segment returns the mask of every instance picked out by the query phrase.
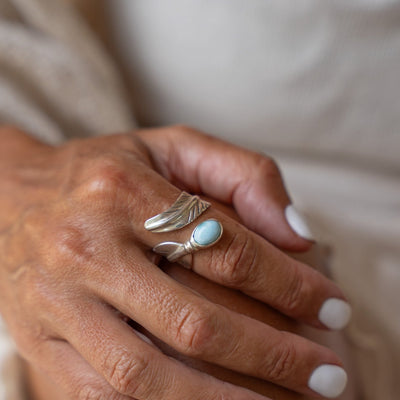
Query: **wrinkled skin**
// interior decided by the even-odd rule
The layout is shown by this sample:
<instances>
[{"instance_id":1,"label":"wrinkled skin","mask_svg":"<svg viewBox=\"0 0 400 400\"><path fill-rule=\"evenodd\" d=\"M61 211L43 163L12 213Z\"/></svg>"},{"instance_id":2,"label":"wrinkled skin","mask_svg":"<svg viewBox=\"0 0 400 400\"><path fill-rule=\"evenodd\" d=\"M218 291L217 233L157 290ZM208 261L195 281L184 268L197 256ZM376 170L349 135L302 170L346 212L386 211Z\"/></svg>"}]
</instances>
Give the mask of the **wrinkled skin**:
<instances>
[{"instance_id":1,"label":"wrinkled skin","mask_svg":"<svg viewBox=\"0 0 400 400\"><path fill-rule=\"evenodd\" d=\"M265 397L191 368L146 342L125 323L123 316L130 318L181 356L197 359L280 385L300 393L315 395L306 387L309 374L322 363L342 365L334 352L296 335L280 331L269 325L218 304L189 289L160 270L150 249L163 240L185 241L194 227L166 234L155 234L144 230L143 221L168 208L178 196L181 188L209 196L234 207L245 226L213 206L199 221L214 217L223 223L224 235L218 244L193 256L193 271L209 280L242 292L297 320L323 329L317 317L321 304L329 297L344 297L334 284L307 266L285 255L280 249L305 251L312 245L295 234L286 223L283 210L290 202L275 164L269 159L182 127L173 127L147 131L71 141L59 147L47 146L14 129L4 127L0 132L0 182L0 311L23 357L50 377L72 398L159 400L242 399L261 400Z\"/></svg>"},{"instance_id":2,"label":"wrinkled skin","mask_svg":"<svg viewBox=\"0 0 400 400\"><path fill-rule=\"evenodd\" d=\"M213 283L177 265L168 264L163 266L163 270L176 280L189 287L216 303L223 305L232 310L244 314L285 331L300 332L302 327L294 321L285 317L263 304L240 293ZM192 367L205 372L218 378L236 385L245 387L273 399L286 400L302 400L311 399L310 396L295 393L266 381L243 375L221 367L185 356L178 353L143 330L143 333L150 337L162 351ZM45 375L36 370L31 365L26 365L30 393L33 400L66 400L73 399L65 393L60 393L60 389Z\"/></svg>"}]
</instances>

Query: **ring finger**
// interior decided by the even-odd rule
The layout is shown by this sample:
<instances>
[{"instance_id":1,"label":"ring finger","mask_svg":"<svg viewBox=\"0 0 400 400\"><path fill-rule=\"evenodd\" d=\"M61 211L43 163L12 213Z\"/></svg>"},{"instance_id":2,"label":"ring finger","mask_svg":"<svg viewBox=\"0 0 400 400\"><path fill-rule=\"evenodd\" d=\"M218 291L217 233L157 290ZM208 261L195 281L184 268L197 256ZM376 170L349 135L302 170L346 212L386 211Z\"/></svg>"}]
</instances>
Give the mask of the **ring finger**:
<instances>
[{"instance_id":1,"label":"ring finger","mask_svg":"<svg viewBox=\"0 0 400 400\"><path fill-rule=\"evenodd\" d=\"M261 237L246 228L239 223L218 210L211 208L193 223L179 231L164 233L154 233L146 231L141 223L133 222L133 227L136 234L145 245L152 247L164 242L172 242L184 243L188 241L195 227L207 219L214 219L221 222L224 231L221 240L212 247L193 253L190 264L192 269L197 273L219 284L240 290L250 296L266 303L285 314L291 317L319 328L341 329L346 325L350 316L350 308L341 290L331 281L310 267L288 256ZM184 258L179 261L188 264Z\"/></svg>"},{"instance_id":2,"label":"ring finger","mask_svg":"<svg viewBox=\"0 0 400 400\"><path fill-rule=\"evenodd\" d=\"M108 383L119 394L140 400L185 400L189 399L198 400L208 399L217 400L224 398L235 400L241 400L245 398L251 400L269 400L253 392L220 381L210 376L187 367L181 363L166 356L153 346L147 343L134 333L132 329L112 312L109 307L96 302L86 303L86 312L66 329L65 333L70 342ZM121 400L126 398L121 396Z\"/></svg>"},{"instance_id":3,"label":"ring finger","mask_svg":"<svg viewBox=\"0 0 400 400\"><path fill-rule=\"evenodd\" d=\"M267 380L302 393L311 393L308 384L309 377L320 365L340 365L340 361L333 352L312 342L291 334L282 332L262 323L214 304L170 278L133 249L129 258L125 252L122 259L113 263L119 274L115 278L93 283L90 289L105 301L141 325L154 335L181 353L220 365L230 369ZM104 270L108 276L114 272Z\"/></svg>"}]
</instances>

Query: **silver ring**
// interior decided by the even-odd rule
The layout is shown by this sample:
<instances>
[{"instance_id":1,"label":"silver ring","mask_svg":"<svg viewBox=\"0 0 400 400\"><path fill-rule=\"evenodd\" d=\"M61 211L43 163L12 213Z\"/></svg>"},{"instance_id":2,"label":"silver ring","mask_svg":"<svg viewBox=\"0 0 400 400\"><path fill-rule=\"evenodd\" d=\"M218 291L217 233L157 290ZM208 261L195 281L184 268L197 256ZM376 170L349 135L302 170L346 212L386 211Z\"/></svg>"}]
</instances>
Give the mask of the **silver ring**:
<instances>
[{"instance_id":1,"label":"silver ring","mask_svg":"<svg viewBox=\"0 0 400 400\"><path fill-rule=\"evenodd\" d=\"M218 221L214 219L209 219L199 224L193 231L189 240L184 243L172 242L163 242L157 245L153 249L154 252L167 258L171 262L175 261L184 256L195 252L201 249L207 248L212 246L218 242L222 236L223 230L222 224Z\"/></svg>"},{"instance_id":2,"label":"silver ring","mask_svg":"<svg viewBox=\"0 0 400 400\"><path fill-rule=\"evenodd\" d=\"M183 191L181 194L172 206L167 210L145 221L144 225L145 229L154 232L166 232L180 229L191 223L210 207L210 203L201 199L198 195L193 196Z\"/></svg>"}]
</instances>

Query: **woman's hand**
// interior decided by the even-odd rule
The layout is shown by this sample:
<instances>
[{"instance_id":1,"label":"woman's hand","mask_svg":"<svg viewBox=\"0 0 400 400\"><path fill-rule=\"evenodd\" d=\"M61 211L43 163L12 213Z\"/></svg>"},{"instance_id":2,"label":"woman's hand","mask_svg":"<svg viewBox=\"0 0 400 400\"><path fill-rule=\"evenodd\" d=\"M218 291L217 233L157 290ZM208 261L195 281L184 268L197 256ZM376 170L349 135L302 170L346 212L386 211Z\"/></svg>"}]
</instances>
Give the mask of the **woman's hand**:
<instances>
[{"instance_id":1,"label":"woman's hand","mask_svg":"<svg viewBox=\"0 0 400 400\"><path fill-rule=\"evenodd\" d=\"M146 219L168 208L180 194L178 186L205 193L227 202L231 201L250 228L282 247L297 250L306 249L310 245L294 233L284 219L284 210L289 202L276 168L268 159L185 129L173 128L140 133L146 144L133 134L119 135L72 141L58 148L44 145L17 131L4 128L0 133L0 310L22 354L70 392L74 399L116 399L135 398L139 400L236 399L263 399L259 395L225 383L193 370L166 356L135 333L121 318L121 313L132 319L161 340L183 354L201 359L305 393L312 393L307 384L310 374L321 364L341 364L331 351L294 335L278 331L262 323L216 305L171 279L155 265L148 249L165 239L183 241L187 239L193 227L166 234L155 234L144 230L143 224ZM339 289L331 282L308 267L289 258L268 242L222 213L211 208L205 216L218 219L224 226L224 237L212 248L200 251L193 256L193 270L207 278L242 291L271 305L285 314L323 328L318 318L322 306L328 298L344 298Z\"/></svg>"}]
</instances>

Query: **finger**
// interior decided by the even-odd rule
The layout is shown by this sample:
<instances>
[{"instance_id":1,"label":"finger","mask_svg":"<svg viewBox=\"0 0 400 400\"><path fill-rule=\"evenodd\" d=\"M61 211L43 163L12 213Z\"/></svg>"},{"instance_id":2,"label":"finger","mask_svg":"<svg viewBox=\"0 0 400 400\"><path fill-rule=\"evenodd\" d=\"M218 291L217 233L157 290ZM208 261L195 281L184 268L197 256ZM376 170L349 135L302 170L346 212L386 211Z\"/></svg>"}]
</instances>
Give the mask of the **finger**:
<instances>
[{"instance_id":1,"label":"finger","mask_svg":"<svg viewBox=\"0 0 400 400\"><path fill-rule=\"evenodd\" d=\"M209 279L227 286L238 289L249 295L267 303L273 307L292 317L306 322L318 327L341 328L346 324L350 316L349 307L343 300L344 296L334 283L300 262L294 261L256 234L211 207L206 213L196 220L196 224L207 218L215 218L222 222L224 231L221 241L211 248L201 250L193 255L193 267L196 272ZM147 219L167 209L178 198L180 191L154 171L141 165L134 165L136 169L135 180L124 170L107 167L104 173L98 176L95 185L89 184L90 188L95 188L94 196L100 190L99 196L105 191L118 193L118 202L113 203L112 215L107 208L105 216L115 229L109 232L104 244L103 260L107 260L113 252L109 235L115 235L114 239L121 244L123 249L128 249L139 242L151 249L158 243L171 240L183 243L188 240L195 224L191 224L185 228L177 231L162 234L145 231L143 224ZM118 246L113 253L123 252ZM129 160L128 165L134 161Z\"/></svg>"},{"instance_id":2,"label":"finger","mask_svg":"<svg viewBox=\"0 0 400 400\"><path fill-rule=\"evenodd\" d=\"M230 144L187 128L177 127L172 127L168 130L148 130L138 132L149 148L158 167L161 172L179 186L185 187L190 191L205 194L222 202L232 204L248 228L256 232L281 248L294 251L303 251L308 249L313 239L312 234L303 216L293 206L286 190L278 167L272 159L257 153Z\"/></svg>"},{"instance_id":3,"label":"finger","mask_svg":"<svg viewBox=\"0 0 400 400\"><path fill-rule=\"evenodd\" d=\"M139 338L129 326L118 318L108 308L95 303L87 305L86 312L77 319L78 323L72 323L67 329L66 334L70 339L70 341L83 356L110 384L118 393L140 400L185 400L189 399L198 400L210 399L217 400L224 398L235 400L267 400L266 398L244 389L223 382L185 366L181 363L164 355L160 351Z\"/></svg>"},{"instance_id":4,"label":"finger","mask_svg":"<svg viewBox=\"0 0 400 400\"><path fill-rule=\"evenodd\" d=\"M107 381L96 372L69 343L59 340L49 340L41 345L36 354L35 365L44 376L57 386L57 398L62 398L66 397L72 400L80 399L91 400L135 400L130 397L122 395L110 386ZM43 392L43 387L39 386L35 389Z\"/></svg>"},{"instance_id":5,"label":"finger","mask_svg":"<svg viewBox=\"0 0 400 400\"><path fill-rule=\"evenodd\" d=\"M210 208L207 213L196 220L196 224L200 224L203 220L212 218L221 222L224 230L221 240L213 246L193 253L191 257L191 268L200 275L225 286L240 290L250 296L270 305L284 314L318 328L341 329L348 323L350 316L350 308L342 292L336 284L314 269L288 256L256 234L250 231L234 220L214 208ZM172 241L183 243L190 239L194 224L175 232L157 233L146 232L143 228L132 223L137 234L146 245L153 247L161 242ZM185 257L182 262L187 266Z\"/></svg>"},{"instance_id":6,"label":"finger","mask_svg":"<svg viewBox=\"0 0 400 400\"><path fill-rule=\"evenodd\" d=\"M142 266L135 265L131 272L118 262L114 263L120 272L120 277L113 285L107 284L103 285L102 292L96 294L133 319L161 340L185 355L198 358L249 375L264 379L302 393L311 393L308 383L309 378L320 366L340 366L340 361L334 353L327 349L295 335L280 332L260 322L228 310L212 303L174 281L151 264L141 260L135 255L132 260L126 259L121 264L130 265L136 262ZM111 286L118 286L118 291L113 290ZM342 367L337 367L343 373Z\"/></svg>"}]
</instances>

